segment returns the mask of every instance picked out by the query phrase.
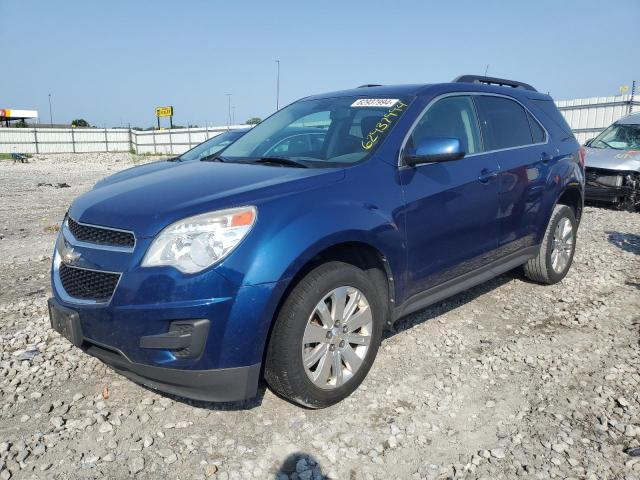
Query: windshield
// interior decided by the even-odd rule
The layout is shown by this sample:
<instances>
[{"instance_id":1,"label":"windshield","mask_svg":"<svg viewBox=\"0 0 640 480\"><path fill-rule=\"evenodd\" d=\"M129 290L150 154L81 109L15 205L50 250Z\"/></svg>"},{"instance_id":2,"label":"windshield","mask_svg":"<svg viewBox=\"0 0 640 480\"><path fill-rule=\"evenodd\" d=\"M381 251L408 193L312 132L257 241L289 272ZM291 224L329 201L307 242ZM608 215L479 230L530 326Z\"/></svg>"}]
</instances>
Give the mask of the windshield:
<instances>
[{"instance_id":1,"label":"windshield","mask_svg":"<svg viewBox=\"0 0 640 480\"><path fill-rule=\"evenodd\" d=\"M248 130L237 130L233 131L228 131L217 135L207 140L179 156L178 159L185 161L197 160L214 154L220 151L229 145L238 138L242 136Z\"/></svg>"},{"instance_id":2,"label":"windshield","mask_svg":"<svg viewBox=\"0 0 640 480\"><path fill-rule=\"evenodd\" d=\"M640 125L634 124L614 124L609 127L593 140L591 142L588 146L595 148L609 148L622 150L631 149L640 149Z\"/></svg>"},{"instance_id":3,"label":"windshield","mask_svg":"<svg viewBox=\"0 0 640 480\"><path fill-rule=\"evenodd\" d=\"M407 108L410 102L409 98L367 98L351 96L299 101L279 111L252 129L245 135L222 152L222 161L251 162L272 158L283 159L310 167L320 167L337 166L359 162L369 157L383 141L386 136Z\"/></svg>"}]
</instances>

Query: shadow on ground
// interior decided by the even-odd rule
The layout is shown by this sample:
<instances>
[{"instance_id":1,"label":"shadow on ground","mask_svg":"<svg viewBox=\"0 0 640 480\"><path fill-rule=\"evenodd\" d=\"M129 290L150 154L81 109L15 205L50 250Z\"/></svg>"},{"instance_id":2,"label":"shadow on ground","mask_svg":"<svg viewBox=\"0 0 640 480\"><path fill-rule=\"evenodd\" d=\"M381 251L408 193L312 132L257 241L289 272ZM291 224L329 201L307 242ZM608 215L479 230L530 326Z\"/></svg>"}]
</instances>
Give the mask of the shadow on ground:
<instances>
[{"instance_id":1,"label":"shadow on ground","mask_svg":"<svg viewBox=\"0 0 640 480\"><path fill-rule=\"evenodd\" d=\"M640 235L630 233L626 233L611 231L606 232L608 237L608 241L615 246L625 251L636 254L636 255L640 255Z\"/></svg>"},{"instance_id":2,"label":"shadow on ground","mask_svg":"<svg viewBox=\"0 0 640 480\"><path fill-rule=\"evenodd\" d=\"M410 329L417 325L424 323L458 308L476 299L481 296L498 288L515 279L528 281L520 271L520 269L515 269L490 280L432 305L424 309L401 318L395 324L392 330L387 331L383 336L383 340Z\"/></svg>"},{"instance_id":3,"label":"shadow on ground","mask_svg":"<svg viewBox=\"0 0 640 480\"><path fill-rule=\"evenodd\" d=\"M267 388L263 381L261 381L258 388L256 396L246 400L231 402L210 402L194 400L162 392L148 387L144 385L139 385L143 388L149 391L177 402L185 404L196 408L205 409L213 411L240 411L251 410L261 405Z\"/></svg>"},{"instance_id":4,"label":"shadow on ground","mask_svg":"<svg viewBox=\"0 0 640 480\"><path fill-rule=\"evenodd\" d=\"M286 480L290 479L309 480L327 479L320 464L314 457L309 454L301 452L297 452L290 455L285 459L277 472L275 473L274 480Z\"/></svg>"}]
</instances>

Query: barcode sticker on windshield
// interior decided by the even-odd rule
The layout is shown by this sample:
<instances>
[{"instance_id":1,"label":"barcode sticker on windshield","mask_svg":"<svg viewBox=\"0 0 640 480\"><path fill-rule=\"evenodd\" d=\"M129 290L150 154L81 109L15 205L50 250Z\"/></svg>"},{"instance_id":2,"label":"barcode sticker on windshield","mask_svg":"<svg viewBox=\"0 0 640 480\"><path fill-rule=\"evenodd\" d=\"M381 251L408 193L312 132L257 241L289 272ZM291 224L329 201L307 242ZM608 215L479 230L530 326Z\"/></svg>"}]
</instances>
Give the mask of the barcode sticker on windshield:
<instances>
[{"instance_id":1,"label":"barcode sticker on windshield","mask_svg":"<svg viewBox=\"0 0 640 480\"><path fill-rule=\"evenodd\" d=\"M396 104L400 100L398 99L371 98L362 98L355 101L350 107L384 107L389 108Z\"/></svg>"}]
</instances>

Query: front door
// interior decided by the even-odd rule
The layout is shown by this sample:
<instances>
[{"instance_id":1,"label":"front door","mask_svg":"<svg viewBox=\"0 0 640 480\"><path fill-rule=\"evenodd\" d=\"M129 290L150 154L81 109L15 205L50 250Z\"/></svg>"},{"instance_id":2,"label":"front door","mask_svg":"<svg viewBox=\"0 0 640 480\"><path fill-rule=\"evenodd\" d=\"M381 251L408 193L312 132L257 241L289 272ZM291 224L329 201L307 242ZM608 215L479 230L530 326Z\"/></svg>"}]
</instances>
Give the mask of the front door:
<instances>
[{"instance_id":1,"label":"front door","mask_svg":"<svg viewBox=\"0 0 640 480\"><path fill-rule=\"evenodd\" d=\"M466 153L461 160L426 164L415 167L400 167L400 177L405 197L405 227L407 242L408 260L405 299L439 284L475 269L493 260L498 246L498 164L491 153L482 153L481 137L474 105L470 97L465 95L444 96L429 107L416 124L407 141L405 148L413 148L423 139L429 137L454 137L459 139Z\"/></svg>"}]
</instances>

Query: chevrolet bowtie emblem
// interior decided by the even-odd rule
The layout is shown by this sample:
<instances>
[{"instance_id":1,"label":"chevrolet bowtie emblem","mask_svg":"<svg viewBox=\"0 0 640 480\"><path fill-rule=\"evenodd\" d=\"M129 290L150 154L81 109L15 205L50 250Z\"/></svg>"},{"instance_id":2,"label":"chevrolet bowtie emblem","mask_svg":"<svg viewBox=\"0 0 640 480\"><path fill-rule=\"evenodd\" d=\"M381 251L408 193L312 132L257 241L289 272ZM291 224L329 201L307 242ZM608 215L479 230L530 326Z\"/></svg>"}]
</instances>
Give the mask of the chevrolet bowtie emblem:
<instances>
[{"instance_id":1,"label":"chevrolet bowtie emblem","mask_svg":"<svg viewBox=\"0 0 640 480\"><path fill-rule=\"evenodd\" d=\"M63 263L68 264L72 264L76 262L80 258L81 254L77 252L71 247L65 246L61 252L61 258Z\"/></svg>"}]
</instances>

